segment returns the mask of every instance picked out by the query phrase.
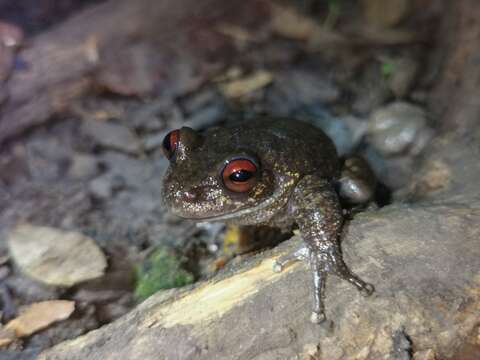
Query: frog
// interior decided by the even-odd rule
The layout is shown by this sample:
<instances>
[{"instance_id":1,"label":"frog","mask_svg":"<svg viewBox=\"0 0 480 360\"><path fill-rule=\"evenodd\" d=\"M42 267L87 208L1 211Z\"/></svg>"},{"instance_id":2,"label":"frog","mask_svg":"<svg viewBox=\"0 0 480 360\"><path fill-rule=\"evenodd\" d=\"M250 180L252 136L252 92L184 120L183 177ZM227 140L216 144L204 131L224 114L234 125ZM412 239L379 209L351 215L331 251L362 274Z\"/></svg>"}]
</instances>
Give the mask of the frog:
<instances>
[{"instance_id":1,"label":"frog","mask_svg":"<svg viewBox=\"0 0 480 360\"><path fill-rule=\"evenodd\" d=\"M185 127L170 131L163 140L162 149L169 163L163 179L162 198L168 210L179 217L200 222L219 222L241 226L267 226L286 231L297 228L303 240L299 248L274 260L272 271L280 272L291 262L300 260L308 262L313 284L313 302L310 320L317 325L326 319L324 302L326 278L330 275L335 275L356 287L362 295L369 296L374 292L374 287L352 272L343 259L340 242L343 227L346 221L343 204L358 205L369 203L375 193L375 177L367 162L356 155L340 158L333 142L323 131L309 123L286 117L263 116L248 121L209 128L201 132Z\"/></svg>"}]
</instances>

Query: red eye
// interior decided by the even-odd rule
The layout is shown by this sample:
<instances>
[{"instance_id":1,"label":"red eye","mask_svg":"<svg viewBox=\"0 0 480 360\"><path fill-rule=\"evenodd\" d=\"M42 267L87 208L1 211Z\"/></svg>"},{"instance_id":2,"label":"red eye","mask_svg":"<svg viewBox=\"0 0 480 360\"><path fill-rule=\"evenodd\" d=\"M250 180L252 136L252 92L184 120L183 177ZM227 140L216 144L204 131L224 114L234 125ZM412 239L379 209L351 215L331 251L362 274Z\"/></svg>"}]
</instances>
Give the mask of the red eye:
<instances>
[{"instance_id":1,"label":"red eye","mask_svg":"<svg viewBox=\"0 0 480 360\"><path fill-rule=\"evenodd\" d=\"M174 156L176 149L177 151L179 136L179 130L174 130L170 132L169 132L165 137L162 144L162 149L165 155L168 159L170 159Z\"/></svg>"},{"instance_id":2,"label":"red eye","mask_svg":"<svg viewBox=\"0 0 480 360\"><path fill-rule=\"evenodd\" d=\"M222 175L223 181L226 187L230 190L234 192L246 192L252 189L255 184L257 179L257 165L253 161L246 159L235 159L230 161L229 161L222 171Z\"/></svg>"}]
</instances>

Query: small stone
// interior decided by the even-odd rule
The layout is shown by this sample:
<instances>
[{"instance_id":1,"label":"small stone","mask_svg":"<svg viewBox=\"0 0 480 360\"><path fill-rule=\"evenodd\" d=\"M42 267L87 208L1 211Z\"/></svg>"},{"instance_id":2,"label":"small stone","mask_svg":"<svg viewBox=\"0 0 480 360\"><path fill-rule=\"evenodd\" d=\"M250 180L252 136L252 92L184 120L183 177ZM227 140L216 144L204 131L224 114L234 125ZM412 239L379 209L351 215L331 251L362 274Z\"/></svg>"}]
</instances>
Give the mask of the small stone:
<instances>
[{"instance_id":1,"label":"small stone","mask_svg":"<svg viewBox=\"0 0 480 360\"><path fill-rule=\"evenodd\" d=\"M13 275L5 279L5 283L10 289L14 289L15 295L16 298L21 300L22 303L29 303L56 299L61 295L57 288L39 282L34 280L29 277L22 275Z\"/></svg>"},{"instance_id":2,"label":"small stone","mask_svg":"<svg viewBox=\"0 0 480 360\"><path fill-rule=\"evenodd\" d=\"M113 193L112 186L111 182L108 176L100 176L91 181L89 185L89 190L92 195L97 198L102 199L107 199L111 197Z\"/></svg>"},{"instance_id":3,"label":"small stone","mask_svg":"<svg viewBox=\"0 0 480 360\"><path fill-rule=\"evenodd\" d=\"M69 177L79 179L89 178L95 175L98 171L98 162L95 156L87 154L82 154L78 153L73 156L68 172Z\"/></svg>"},{"instance_id":4,"label":"small stone","mask_svg":"<svg viewBox=\"0 0 480 360\"><path fill-rule=\"evenodd\" d=\"M116 123L90 120L84 120L82 127L83 132L91 137L100 145L106 148L122 151L128 153L137 153L141 151L141 146L140 142L136 136L131 130L124 126Z\"/></svg>"},{"instance_id":5,"label":"small stone","mask_svg":"<svg viewBox=\"0 0 480 360\"><path fill-rule=\"evenodd\" d=\"M364 8L364 14L369 24L383 28L393 27L401 22L409 14L411 7L411 0L362 0L363 10Z\"/></svg>"},{"instance_id":6,"label":"small stone","mask_svg":"<svg viewBox=\"0 0 480 360\"><path fill-rule=\"evenodd\" d=\"M419 67L418 62L411 58L401 58L393 61L393 72L389 78L388 83L389 87L397 98L402 98L408 95L409 90L411 89L415 82Z\"/></svg>"},{"instance_id":7,"label":"small stone","mask_svg":"<svg viewBox=\"0 0 480 360\"><path fill-rule=\"evenodd\" d=\"M183 122L183 116L179 108L170 100L166 100L161 98L149 103L141 106L138 110L133 113L131 123L136 129L147 131L158 131L164 128L166 123L172 122L175 124Z\"/></svg>"},{"instance_id":8,"label":"small stone","mask_svg":"<svg viewBox=\"0 0 480 360\"><path fill-rule=\"evenodd\" d=\"M211 89L207 89L202 91L194 93L194 94L189 96L182 100L181 105L184 110L186 114L192 114L201 109L211 105L219 100L219 96L218 93Z\"/></svg>"},{"instance_id":9,"label":"small stone","mask_svg":"<svg viewBox=\"0 0 480 360\"><path fill-rule=\"evenodd\" d=\"M433 349L427 349L429 350L424 350L415 352L413 355L413 360L437 360L437 358Z\"/></svg>"},{"instance_id":10,"label":"small stone","mask_svg":"<svg viewBox=\"0 0 480 360\"><path fill-rule=\"evenodd\" d=\"M7 241L12 258L21 271L40 282L51 285L68 287L84 281L94 279L103 275L107 265L105 257L94 241L81 233L64 231L49 227L44 227L25 224L16 226L9 234Z\"/></svg>"},{"instance_id":11,"label":"small stone","mask_svg":"<svg viewBox=\"0 0 480 360\"><path fill-rule=\"evenodd\" d=\"M161 147L164 139L170 130L168 130L150 135L144 137L143 142L143 146L146 151L149 151L154 150Z\"/></svg>"},{"instance_id":12,"label":"small stone","mask_svg":"<svg viewBox=\"0 0 480 360\"><path fill-rule=\"evenodd\" d=\"M422 108L403 102L396 102L379 109L373 112L369 120L368 134L370 143L382 154L386 156L398 155L403 153L418 154L428 142L432 135L432 131L426 126L426 113Z\"/></svg>"},{"instance_id":13,"label":"small stone","mask_svg":"<svg viewBox=\"0 0 480 360\"><path fill-rule=\"evenodd\" d=\"M211 126L219 122L223 118L225 114L225 110L223 106L216 104L210 106L205 108L186 120L184 126L191 127L195 129L203 129Z\"/></svg>"}]
</instances>

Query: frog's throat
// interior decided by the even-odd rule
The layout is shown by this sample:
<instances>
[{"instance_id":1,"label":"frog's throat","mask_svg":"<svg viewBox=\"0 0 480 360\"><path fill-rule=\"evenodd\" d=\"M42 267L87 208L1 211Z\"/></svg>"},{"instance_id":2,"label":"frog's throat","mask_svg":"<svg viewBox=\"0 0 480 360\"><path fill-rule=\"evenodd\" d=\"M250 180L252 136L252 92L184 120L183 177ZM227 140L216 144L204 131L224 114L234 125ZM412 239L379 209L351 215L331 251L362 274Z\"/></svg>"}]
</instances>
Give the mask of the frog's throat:
<instances>
[{"instance_id":1,"label":"frog's throat","mask_svg":"<svg viewBox=\"0 0 480 360\"><path fill-rule=\"evenodd\" d=\"M259 204L255 206L236 210L225 214L215 216L199 218L194 219L194 220L210 222L217 221L223 221L237 218L248 215L255 212L259 211L264 210L271 206L276 205L279 207L283 207L287 202L289 198L289 191L278 191L266 200Z\"/></svg>"}]
</instances>

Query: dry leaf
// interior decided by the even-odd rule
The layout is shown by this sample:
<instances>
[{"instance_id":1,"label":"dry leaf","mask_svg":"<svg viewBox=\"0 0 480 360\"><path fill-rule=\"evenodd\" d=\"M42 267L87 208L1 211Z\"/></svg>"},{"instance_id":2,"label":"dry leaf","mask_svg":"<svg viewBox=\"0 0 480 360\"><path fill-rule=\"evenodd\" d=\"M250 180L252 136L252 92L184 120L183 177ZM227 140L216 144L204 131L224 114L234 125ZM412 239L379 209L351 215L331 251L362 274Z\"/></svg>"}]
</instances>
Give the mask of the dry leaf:
<instances>
[{"instance_id":1,"label":"dry leaf","mask_svg":"<svg viewBox=\"0 0 480 360\"><path fill-rule=\"evenodd\" d=\"M316 22L309 18L296 12L294 9L277 5L272 5L271 24L271 29L277 34L295 40L306 40L315 32L321 27Z\"/></svg>"},{"instance_id":2,"label":"dry leaf","mask_svg":"<svg viewBox=\"0 0 480 360\"><path fill-rule=\"evenodd\" d=\"M241 97L250 93L256 90L264 87L268 85L273 81L273 77L271 73L267 71L261 70L248 77L246 77L227 83L221 85L221 90L226 97L231 98L236 98Z\"/></svg>"},{"instance_id":3,"label":"dry leaf","mask_svg":"<svg viewBox=\"0 0 480 360\"><path fill-rule=\"evenodd\" d=\"M73 301L59 300L53 300L49 301L39 302L31 305L16 318L12 320L5 326L5 330L13 330L17 338L18 337L23 337L28 336L52 324L52 323L66 319L72 314L75 308L75 304Z\"/></svg>"},{"instance_id":4,"label":"dry leaf","mask_svg":"<svg viewBox=\"0 0 480 360\"><path fill-rule=\"evenodd\" d=\"M12 329L8 329L4 327L0 328L0 347L2 347L8 345L16 340L17 340L17 338L14 331Z\"/></svg>"}]
</instances>

